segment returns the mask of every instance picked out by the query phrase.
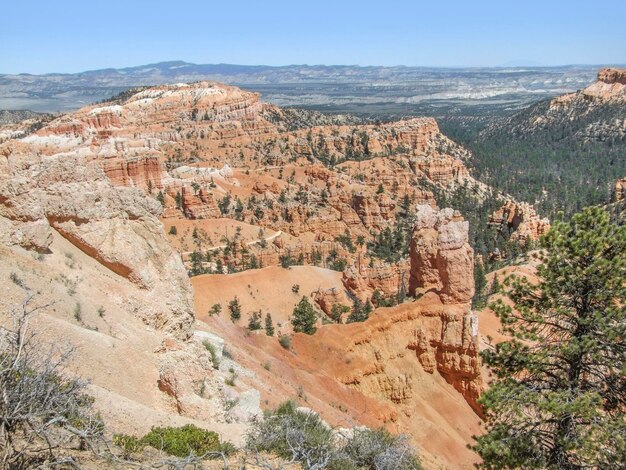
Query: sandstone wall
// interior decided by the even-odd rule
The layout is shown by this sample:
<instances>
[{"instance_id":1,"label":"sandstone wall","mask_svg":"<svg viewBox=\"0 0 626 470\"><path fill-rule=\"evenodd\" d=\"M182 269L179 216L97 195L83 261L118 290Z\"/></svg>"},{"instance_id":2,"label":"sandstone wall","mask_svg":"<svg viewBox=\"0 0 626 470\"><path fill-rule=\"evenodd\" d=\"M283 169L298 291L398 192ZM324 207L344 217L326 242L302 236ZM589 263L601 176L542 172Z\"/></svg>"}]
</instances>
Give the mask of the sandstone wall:
<instances>
[{"instance_id":1,"label":"sandstone wall","mask_svg":"<svg viewBox=\"0 0 626 470\"><path fill-rule=\"evenodd\" d=\"M134 314L152 327L168 331L179 337L188 337L193 319L191 287L179 256L173 251L164 235L162 226L158 219L162 208L158 202L135 189L113 186L97 163L86 161L84 157L66 155L39 157L22 149L14 149L7 145L2 149L6 155L0 158L0 241L8 246L16 245L46 253L52 240L52 230L56 231L76 246L118 275L124 277L148 293L153 302L136 304Z\"/></svg>"}]
</instances>

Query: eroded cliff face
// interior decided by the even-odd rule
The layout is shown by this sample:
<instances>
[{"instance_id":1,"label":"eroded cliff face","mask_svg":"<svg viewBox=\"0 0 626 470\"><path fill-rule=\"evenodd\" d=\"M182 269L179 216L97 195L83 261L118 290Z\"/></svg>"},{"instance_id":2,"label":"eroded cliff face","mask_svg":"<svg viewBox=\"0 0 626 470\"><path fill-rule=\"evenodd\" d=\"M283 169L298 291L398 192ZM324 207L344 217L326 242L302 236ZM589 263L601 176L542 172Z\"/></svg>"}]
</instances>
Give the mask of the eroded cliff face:
<instances>
[{"instance_id":1,"label":"eroded cliff face","mask_svg":"<svg viewBox=\"0 0 626 470\"><path fill-rule=\"evenodd\" d=\"M436 210L427 205L418 206L410 257L411 288L418 293L419 299L393 307L376 309L366 322L322 327L315 336L296 335L294 345L299 357L305 356L343 384L378 402L379 406L370 412L390 428L410 432L420 447L431 451L438 445L425 438L423 426L427 428L431 425L423 420L427 413L424 401L435 400L442 408L431 416L454 404L442 393L436 398L429 395L431 380L443 380L457 391L476 414L480 416L481 409L477 401L483 386L480 366L478 320L471 308L471 301L474 293L473 270L473 251L468 244L468 224L452 209ZM441 435L447 432L442 428L431 435L461 456L466 454ZM458 469L473 458L468 454L463 465L451 458L443 465ZM480 417L459 414L456 418L458 423L474 420L475 425Z\"/></svg>"},{"instance_id":2,"label":"eroded cliff face","mask_svg":"<svg viewBox=\"0 0 626 470\"><path fill-rule=\"evenodd\" d=\"M249 252L264 264L278 264L281 257L291 255L306 262L324 256L319 265L325 266L329 252L353 266L360 262L355 253L341 245L327 249L327 245L347 235L354 241L361 237L363 246L372 241L376 233L395 224L401 201L435 204L432 184L445 193L464 183L479 184L471 178L464 163L470 153L443 136L433 118L417 118L382 124L355 124L353 119L303 115L262 102L257 94L217 83L201 82L148 88L107 103L89 106L57 119L20 142L37 155L48 156L72 153L101 168L115 187L134 187L154 198L158 195L164 204L162 219L198 220L231 218L287 234L268 246L239 240L245 249L222 257L222 264L245 269ZM214 241L186 249L203 251L219 244ZM230 206L217 206L227 195L233 197ZM367 250L362 250L363 264L369 263Z\"/></svg>"},{"instance_id":3,"label":"eroded cliff face","mask_svg":"<svg viewBox=\"0 0 626 470\"><path fill-rule=\"evenodd\" d=\"M489 220L489 224L496 226L499 230L511 232L510 239L519 242L521 246L525 246L529 241L535 241L548 232L550 228L550 224L548 218L540 218L533 207L527 203L507 200L504 205L490 216Z\"/></svg>"},{"instance_id":4,"label":"eroded cliff face","mask_svg":"<svg viewBox=\"0 0 626 470\"><path fill-rule=\"evenodd\" d=\"M158 157L154 156L140 157L132 159L118 158L107 159L102 166L105 174L111 181L114 185L119 186L138 187L147 190L156 190L164 188L164 179L167 179L167 175L162 167Z\"/></svg>"},{"instance_id":5,"label":"eroded cliff face","mask_svg":"<svg viewBox=\"0 0 626 470\"><path fill-rule=\"evenodd\" d=\"M591 96L607 100L615 100L619 101L626 100L626 69L622 68L604 68L599 70L596 82L583 90L583 93L588 96Z\"/></svg>"},{"instance_id":6,"label":"eroded cliff face","mask_svg":"<svg viewBox=\"0 0 626 470\"><path fill-rule=\"evenodd\" d=\"M70 370L91 381L90 391L112 432L146 433L151 425L183 423L199 420L225 432L235 441L242 439L244 425L230 426L231 422L244 423L259 411L258 393L252 390L227 390L224 384L227 372L215 371L211 356L201 341L220 341L214 335L206 337L196 331L192 289L179 254L174 252L165 235L160 221L161 205L143 191L123 185L114 185L99 163L79 152L41 155L25 141L8 141L0 147L0 271L5 294L0 302L0 326L11 322L10 311L31 294L36 303L44 306L32 322L39 341L77 349ZM240 393L248 398L234 407L227 402L238 399ZM12 283L10 277L21 280Z\"/></svg>"},{"instance_id":7,"label":"eroded cliff face","mask_svg":"<svg viewBox=\"0 0 626 470\"><path fill-rule=\"evenodd\" d=\"M351 339L346 348L346 356L353 359L348 366L337 365L338 371L337 378L343 383L355 388L368 396L388 402L399 413L395 416L416 416L411 408L421 396L419 385L421 372L440 375L461 394L476 413L480 414L480 407L477 402L482 386L478 345L477 318L466 304L445 304L435 293L429 293L415 303L405 304L396 307L379 309L373 317L365 323L354 326L350 325L345 333Z\"/></svg>"},{"instance_id":8,"label":"eroded cliff face","mask_svg":"<svg viewBox=\"0 0 626 470\"><path fill-rule=\"evenodd\" d=\"M49 251L53 230L59 233L80 249L115 273L129 280L148 293L153 302L136 304L136 315L153 328L165 330L179 337L189 337L193 316L191 287L179 257L174 252L163 235L158 217L161 211L160 204L136 190L123 187L114 187L97 164L87 162L80 156L60 155L39 157L30 152L28 147L11 146L9 141L2 149L4 155L0 161L0 218L2 242L7 245L17 245L44 253Z\"/></svg>"},{"instance_id":9,"label":"eroded cliff face","mask_svg":"<svg viewBox=\"0 0 626 470\"><path fill-rule=\"evenodd\" d=\"M480 392L481 383L478 353L478 320L471 310L471 303L474 293L473 269L474 265L473 251L468 242L468 224L458 213L451 209L436 210L424 204L418 208L411 244L410 258L411 262L409 286L410 293L420 296L429 292L435 293L444 308L424 309L424 315L439 321L427 320L423 328L417 331L409 348L415 351L425 369L430 371L437 369L457 390L461 391L473 408L478 411L477 399Z\"/></svg>"}]
</instances>

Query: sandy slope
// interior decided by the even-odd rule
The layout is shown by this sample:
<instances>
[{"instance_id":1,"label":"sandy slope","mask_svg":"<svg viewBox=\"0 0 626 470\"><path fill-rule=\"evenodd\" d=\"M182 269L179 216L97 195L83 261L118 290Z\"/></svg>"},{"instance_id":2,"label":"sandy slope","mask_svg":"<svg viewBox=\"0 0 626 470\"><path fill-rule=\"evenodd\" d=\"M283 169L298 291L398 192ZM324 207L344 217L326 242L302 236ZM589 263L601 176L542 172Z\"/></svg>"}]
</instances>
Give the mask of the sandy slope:
<instances>
[{"instance_id":1,"label":"sandy slope","mask_svg":"<svg viewBox=\"0 0 626 470\"><path fill-rule=\"evenodd\" d=\"M390 317L402 318L418 304L409 303L394 308L380 309L365 324L323 325L314 336L295 334L291 351L283 350L276 337L267 337L263 331L249 332L245 329L246 312L254 309L271 312L276 321L285 321L302 294L309 294L320 287L341 286L341 273L305 266L286 269L275 267L247 271L231 275L205 275L192 278L195 294L195 303L199 319L207 322L208 328L225 339L227 351L253 374L237 376L237 380L260 389L263 407L271 407L287 399L293 399L318 411L331 425L345 427L363 424L373 427L384 426L397 433L410 433L428 468L470 469L477 456L465 448L472 435L480 432L479 418L459 393L436 372L431 374L424 371L412 352L387 363L385 367L391 384L406 379L412 388L403 403L395 403L380 393L387 386L375 383L385 377L372 376L374 383L368 377L371 366L369 355L377 353L370 348L394 349L393 337L381 338L378 333ZM244 315L239 325L232 324L225 306L236 294L241 299ZM345 385L345 377L352 372L363 375L362 384L357 387ZM205 312L216 302L222 303L224 310L221 315L210 316ZM356 337L372 335L372 345L353 346ZM300 294L291 293L291 285L300 284ZM392 343L385 347L386 340Z\"/></svg>"},{"instance_id":2,"label":"sandy slope","mask_svg":"<svg viewBox=\"0 0 626 470\"><path fill-rule=\"evenodd\" d=\"M248 314L254 311L262 310L263 314L270 313L276 326L287 323L294 308L303 296L310 296L317 291L336 287L339 291L343 291L343 286L341 280L343 273L327 269L311 266L294 266L288 269L274 266L256 270L249 270L234 274L226 275L203 275L192 278L195 294L195 305L198 319L206 321L208 310L216 303L222 304L222 317L228 318L227 304L237 295L242 307L242 325L247 324Z\"/></svg>"},{"instance_id":3,"label":"sandy slope","mask_svg":"<svg viewBox=\"0 0 626 470\"><path fill-rule=\"evenodd\" d=\"M0 246L0 277L3 281L3 295L0 299L0 321L4 324L9 321L9 311L24 299L25 292L8 278L13 272L35 295L35 305L51 304L33 317L31 325L42 345L53 344L62 348L71 346L76 349L70 369L91 382L90 393L97 398L96 405L105 419L108 432L145 433L154 425L168 424L174 425L192 422L217 431L227 439L240 442L244 426L240 424L227 424L209 420L201 422L182 417L177 413L173 399L158 389L157 382L159 375L159 353L155 353L160 347L164 338L163 333L153 330L131 314L134 301L141 298L141 294L133 284L112 272L56 234L51 247L52 253L40 256L19 248L9 249ZM76 306L80 304L80 321L76 317ZM104 308L102 316L97 311Z\"/></svg>"}]
</instances>

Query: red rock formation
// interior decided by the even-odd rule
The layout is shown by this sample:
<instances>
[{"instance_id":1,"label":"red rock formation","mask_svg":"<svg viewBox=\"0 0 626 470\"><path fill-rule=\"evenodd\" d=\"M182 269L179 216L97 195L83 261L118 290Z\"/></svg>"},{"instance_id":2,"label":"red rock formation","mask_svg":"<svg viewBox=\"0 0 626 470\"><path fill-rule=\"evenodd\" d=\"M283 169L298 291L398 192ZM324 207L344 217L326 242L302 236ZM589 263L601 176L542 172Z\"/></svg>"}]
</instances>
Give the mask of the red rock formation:
<instances>
[{"instance_id":1,"label":"red rock formation","mask_svg":"<svg viewBox=\"0 0 626 470\"><path fill-rule=\"evenodd\" d=\"M331 171L325 167L321 165L316 164L309 166L305 169L305 174L314 178L324 181L328 181L334 178L335 174Z\"/></svg>"},{"instance_id":2,"label":"red rock formation","mask_svg":"<svg viewBox=\"0 0 626 470\"><path fill-rule=\"evenodd\" d=\"M322 290L318 290L314 295L314 300L321 309L326 315L330 315L333 307L336 304L346 304L346 297L338 288L334 287L333 288Z\"/></svg>"},{"instance_id":3,"label":"red rock formation","mask_svg":"<svg viewBox=\"0 0 626 470\"><path fill-rule=\"evenodd\" d=\"M275 195L280 193L280 188L277 183L268 184L260 182L261 181L256 181L252 189L255 193L259 194L263 194L270 193Z\"/></svg>"},{"instance_id":4,"label":"red rock formation","mask_svg":"<svg viewBox=\"0 0 626 470\"><path fill-rule=\"evenodd\" d=\"M457 212L450 209L437 211L426 205L418 206L410 250L410 273L409 290L418 294L432 292L437 294L444 307L426 311L424 315L434 320L425 322L415 333L414 339L408 347L415 351L421 363L427 371L436 369L458 390L463 394L474 409L479 410L477 402L481 387L477 334L477 318L471 311L471 302L474 292L473 265L473 251L468 243L468 225Z\"/></svg>"},{"instance_id":5,"label":"red rock formation","mask_svg":"<svg viewBox=\"0 0 626 470\"><path fill-rule=\"evenodd\" d=\"M439 294L444 304L463 303L469 303L474 293L473 270L473 251L468 243L468 222L464 221L460 214L450 209L445 209L438 211L427 205L418 206L414 230L410 247L411 266L410 271L409 290L411 294L422 294L428 291L433 291Z\"/></svg>"},{"instance_id":6,"label":"red rock formation","mask_svg":"<svg viewBox=\"0 0 626 470\"><path fill-rule=\"evenodd\" d=\"M385 297L395 297L401 292L407 293L409 267L407 262L401 262L395 265L382 265L374 267L363 266L358 259L356 266L351 266L343 272L342 282L345 288L353 295L363 301L372 298L374 291L378 291Z\"/></svg>"},{"instance_id":7,"label":"red rock formation","mask_svg":"<svg viewBox=\"0 0 626 470\"><path fill-rule=\"evenodd\" d=\"M453 183L461 182L469 177L468 170L460 160L444 155L438 156L422 156L410 159L410 163L414 171L423 173L428 179L443 186L447 186Z\"/></svg>"},{"instance_id":8,"label":"red rock formation","mask_svg":"<svg viewBox=\"0 0 626 470\"><path fill-rule=\"evenodd\" d=\"M135 186L147 189L150 183L153 188L163 189L162 175L163 170L157 157L143 157L132 159L114 158L106 159L102 164L104 172L114 185L121 186Z\"/></svg>"},{"instance_id":9,"label":"red rock formation","mask_svg":"<svg viewBox=\"0 0 626 470\"><path fill-rule=\"evenodd\" d=\"M459 214L450 209L438 211L428 206L418 206L417 217L412 239L410 261L410 284L413 291L424 294L415 303L407 303L391 308L377 310L367 322L350 326L348 334L352 341L345 346L348 355L360 359L336 371L339 380L369 396L380 397L399 405L409 405L418 393L415 389L420 385L413 382L413 366L406 351L411 351L423 370L431 374L436 372L461 393L476 412L481 413L477 402L482 386L478 342L478 320L471 310L471 302L474 292L473 269L473 251L468 244L468 225ZM318 339L324 345L324 336Z\"/></svg>"},{"instance_id":10,"label":"red rock formation","mask_svg":"<svg viewBox=\"0 0 626 470\"><path fill-rule=\"evenodd\" d=\"M530 204L511 200L507 200L504 205L490 216L489 223L493 225L505 228L509 231L514 231L511 235L511 239L518 242L523 246L530 240L536 241L543 235L549 231L550 225L548 219L540 219L535 210Z\"/></svg>"},{"instance_id":11,"label":"red rock formation","mask_svg":"<svg viewBox=\"0 0 626 470\"><path fill-rule=\"evenodd\" d=\"M182 208L186 218L191 219L199 219L220 217L220 211L214 198L213 194L201 188L197 193L191 188L187 186L183 186L181 191L182 201Z\"/></svg>"},{"instance_id":12,"label":"red rock formation","mask_svg":"<svg viewBox=\"0 0 626 470\"><path fill-rule=\"evenodd\" d=\"M375 228L380 230L388 226L395 218L395 212L396 204L390 197L384 194L379 194L375 197L362 193L354 195L352 199L352 206L365 228Z\"/></svg>"},{"instance_id":13,"label":"red rock formation","mask_svg":"<svg viewBox=\"0 0 626 470\"><path fill-rule=\"evenodd\" d=\"M608 84L612 84L617 83L621 84L626 85L626 69L622 68L604 68L599 70L598 75L598 80Z\"/></svg>"}]
</instances>

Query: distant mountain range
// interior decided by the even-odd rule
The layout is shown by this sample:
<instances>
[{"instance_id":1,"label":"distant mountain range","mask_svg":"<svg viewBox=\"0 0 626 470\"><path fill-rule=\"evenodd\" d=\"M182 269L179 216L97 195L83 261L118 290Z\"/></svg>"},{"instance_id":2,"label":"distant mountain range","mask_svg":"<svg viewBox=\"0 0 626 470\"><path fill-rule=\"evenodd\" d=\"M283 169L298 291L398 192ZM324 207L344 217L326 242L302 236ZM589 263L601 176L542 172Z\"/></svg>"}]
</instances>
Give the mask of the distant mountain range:
<instances>
[{"instance_id":1,"label":"distant mountain range","mask_svg":"<svg viewBox=\"0 0 626 470\"><path fill-rule=\"evenodd\" d=\"M0 74L0 109L29 109L42 112L65 112L93 102L102 100L132 87L158 84L210 80L231 84L262 93L263 99L279 105L306 107L324 111L387 115L406 114L436 114L443 107L454 113L457 107L495 105L503 109L515 109L530 102L583 88L593 80L599 66L464 68L393 67L340 65L336 66L313 65L255 66L224 64L195 64L179 61L172 61L127 68L95 70L71 74Z\"/></svg>"}]
</instances>

